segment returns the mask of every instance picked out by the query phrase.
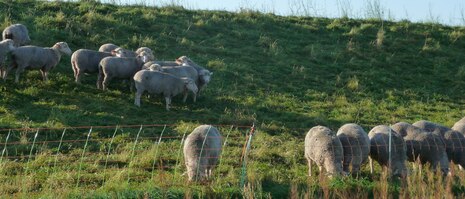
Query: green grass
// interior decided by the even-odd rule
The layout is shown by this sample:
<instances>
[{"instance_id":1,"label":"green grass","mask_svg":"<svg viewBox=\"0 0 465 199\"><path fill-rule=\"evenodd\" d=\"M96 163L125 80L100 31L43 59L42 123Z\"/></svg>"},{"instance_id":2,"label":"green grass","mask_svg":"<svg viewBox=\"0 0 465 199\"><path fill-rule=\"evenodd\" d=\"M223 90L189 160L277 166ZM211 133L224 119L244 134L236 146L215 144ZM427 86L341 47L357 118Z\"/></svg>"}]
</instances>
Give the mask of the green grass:
<instances>
[{"instance_id":1,"label":"green grass","mask_svg":"<svg viewBox=\"0 0 465 199\"><path fill-rule=\"evenodd\" d=\"M171 60L184 54L214 72L211 82L194 104L190 99L184 105L179 96L174 99L171 111L167 112L161 97L142 98L141 109L133 105L134 93L129 92L128 85L116 79L110 83L110 90L103 92L95 88L96 75L83 76L83 85L74 84L69 56L63 56L59 65L50 73L50 82L42 82L38 71L28 71L22 75L19 84L15 84L12 73L5 82L0 82L0 128L28 128L47 127L58 130L39 130L38 143L32 150L33 158L28 160L35 131L12 131L7 156L26 156L2 160L0 168L0 194L19 197L31 196L46 198L107 198L111 197L132 198L150 197L155 198L206 197L219 198L254 197L262 198L311 197L379 197L388 195L433 197L437 194L463 196L465 175L458 170L453 178L437 181L437 175L413 176L405 182L386 183L386 175L377 168L377 174L371 175L365 166L360 178L344 178L331 180L317 177L307 178L306 162L303 156L303 141L306 131L316 125L325 125L336 131L343 123L355 122L363 126L366 131L379 124L392 124L399 121L413 122L424 119L450 126L465 115L463 92L465 84L465 29L430 23L395 22L374 20L334 19L306 17L285 17L244 10L237 13L218 11L193 11L174 6L159 8L136 6L118 6L97 3L93 1L68 2L2 1L0 3L0 29L14 23L23 23L28 27L33 46L50 46L59 41L66 41L73 51L81 48L96 49L102 44L110 42L129 49L145 46L150 47L159 60ZM176 159L183 133L202 123L227 124L221 128L224 137L231 125L248 126L255 122L258 132L253 141L248 170L248 183L245 189L239 188L241 152L248 128L234 128L215 180L207 184L186 184L182 159ZM84 143L89 129L68 129L64 140L82 140L78 142L66 141L61 148L57 166L53 166L59 143L63 127L89 126L139 125L141 124L170 124L165 135L176 139L164 139L157 152L155 143L163 127L146 127L142 133L132 158L132 152L138 128L120 128L113 143L106 170L104 164L114 129L95 128L91 135L91 140L80 165ZM8 131L0 131L0 140L5 141ZM155 152L159 155L155 163L157 169L152 170ZM424 186L436 187L437 192L420 188ZM78 174L81 180L76 187Z\"/></svg>"}]
</instances>

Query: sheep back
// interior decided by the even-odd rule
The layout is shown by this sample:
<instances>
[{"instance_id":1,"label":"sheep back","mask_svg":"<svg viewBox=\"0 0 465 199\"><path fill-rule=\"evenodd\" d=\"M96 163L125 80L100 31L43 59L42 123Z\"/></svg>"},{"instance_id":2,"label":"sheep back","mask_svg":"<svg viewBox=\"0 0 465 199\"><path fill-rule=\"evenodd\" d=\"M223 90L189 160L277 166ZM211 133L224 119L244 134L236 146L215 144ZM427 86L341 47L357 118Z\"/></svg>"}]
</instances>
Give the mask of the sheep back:
<instances>
[{"instance_id":1,"label":"sheep back","mask_svg":"<svg viewBox=\"0 0 465 199\"><path fill-rule=\"evenodd\" d=\"M71 58L71 62L73 66L73 70L75 66L81 73L96 73L99 71L98 68L100 62L103 58L112 56L112 54L107 52L103 52L86 49L79 49L72 54Z\"/></svg>"},{"instance_id":2,"label":"sheep back","mask_svg":"<svg viewBox=\"0 0 465 199\"><path fill-rule=\"evenodd\" d=\"M21 46L26 44L30 42L31 40L29 36L27 28L22 24L13 24L4 29L3 33L2 34L3 40L7 39L11 39L15 42L15 46Z\"/></svg>"},{"instance_id":3,"label":"sheep back","mask_svg":"<svg viewBox=\"0 0 465 199\"><path fill-rule=\"evenodd\" d=\"M99 73L103 73L105 77L114 78L132 78L137 71L141 70L143 64L144 64L141 59L134 57L104 57L100 62Z\"/></svg>"},{"instance_id":4,"label":"sheep back","mask_svg":"<svg viewBox=\"0 0 465 199\"><path fill-rule=\"evenodd\" d=\"M218 164L219 159L222 149L222 137L218 129L210 125L201 125L194 129L186 138L183 149L185 164L187 169L187 173L190 181L195 181L203 179L211 174L211 170Z\"/></svg>"},{"instance_id":5,"label":"sheep back","mask_svg":"<svg viewBox=\"0 0 465 199\"><path fill-rule=\"evenodd\" d=\"M120 47L116 45L111 43L107 43L102 45L101 45L98 51L101 52L106 52L110 53L114 50Z\"/></svg>"},{"instance_id":6,"label":"sheep back","mask_svg":"<svg viewBox=\"0 0 465 199\"><path fill-rule=\"evenodd\" d=\"M346 124L339 128L337 135L343 147L344 156L343 159L343 170L348 173L352 165L352 172L358 172L362 164L365 163L368 158L369 153L370 149L370 142L369 138L367 134L362 127L356 124L350 123L351 124Z\"/></svg>"}]
</instances>

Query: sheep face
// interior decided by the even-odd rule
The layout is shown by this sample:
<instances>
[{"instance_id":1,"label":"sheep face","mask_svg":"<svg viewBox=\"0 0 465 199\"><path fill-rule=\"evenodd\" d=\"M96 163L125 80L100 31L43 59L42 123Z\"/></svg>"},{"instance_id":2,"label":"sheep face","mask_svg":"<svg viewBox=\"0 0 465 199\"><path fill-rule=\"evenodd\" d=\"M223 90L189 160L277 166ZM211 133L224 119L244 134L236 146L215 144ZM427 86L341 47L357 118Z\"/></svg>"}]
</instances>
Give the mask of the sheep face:
<instances>
[{"instance_id":1,"label":"sheep face","mask_svg":"<svg viewBox=\"0 0 465 199\"><path fill-rule=\"evenodd\" d=\"M153 61L155 59L152 53L146 52L147 51L142 51L137 55L140 56L145 57L145 61L144 59L143 62L146 63L150 61Z\"/></svg>"},{"instance_id":2,"label":"sheep face","mask_svg":"<svg viewBox=\"0 0 465 199\"><path fill-rule=\"evenodd\" d=\"M162 67L158 64L152 64L149 68L149 70L154 71L158 71L163 72L164 71Z\"/></svg>"},{"instance_id":3,"label":"sheep face","mask_svg":"<svg viewBox=\"0 0 465 199\"><path fill-rule=\"evenodd\" d=\"M193 62L186 56L182 56L176 59L176 63L179 65L188 65Z\"/></svg>"},{"instance_id":4,"label":"sheep face","mask_svg":"<svg viewBox=\"0 0 465 199\"><path fill-rule=\"evenodd\" d=\"M71 50L66 42L59 42L57 43L52 47L63 53L67 55L71 55L72 54L72 50Z\"/></svg>"},{"instance_id":5,"label":"sheep face","mask_svg":"<svg viewBox=\"0 0 465 199\"><path fill-rule=\"evenodd\" d=\"M131 53L132 54L129 50L124 49L120 47L119 47L114 50L110 52L115 55L117 57L131 57Z\"/></svg>"},{"instance_id":6,"label":"sheep face","mask_svg":"<svg viewBox=\"0 0 465 199\"><path fill-rule=\"evenodd\" d=\"M208 84L210 82L211 76L213 73L207 70L201 70L199 74L200 77L204 84Z\"/></svg>"},{"instance_id":7,"label":"sheep face","mask_svg":"<svg viewBox=\"0 0 465 199\"><path fill-rule=\"evenodd\" d=\"M185 84L185 86L187 89L188 90L194 93L197 93L198 92L198 88L193 80L189 78L182 78Z\"/></svg>"}]
</instances>

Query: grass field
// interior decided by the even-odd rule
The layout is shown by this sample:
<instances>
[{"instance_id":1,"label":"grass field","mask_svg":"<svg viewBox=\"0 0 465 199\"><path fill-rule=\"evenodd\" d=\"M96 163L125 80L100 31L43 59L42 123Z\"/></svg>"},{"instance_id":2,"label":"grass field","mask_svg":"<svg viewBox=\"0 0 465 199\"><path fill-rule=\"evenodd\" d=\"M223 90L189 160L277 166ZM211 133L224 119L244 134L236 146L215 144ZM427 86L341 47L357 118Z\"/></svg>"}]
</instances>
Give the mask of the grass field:
<instances>
[{"instance_id":1,"label":"grass field","mask_svg":"<svg viewBox=\"0 0 465 199\"><path fill-rule=\"evenodd\" d=\"M174 6L160 8L101 4L93 1L65 2L8 1L0 0L0 29L14 23L22 23L28 27L33 46L51 46L59 41L66 41L73 51L81 48L96 49L103 43L113 43L129 49L145 46L152 48L157 59L170 61L184 54L213 72L212 81L194 104L190 98L185 105L179 97L174 98L171 111L167 112L161 97L142 98L141 109L133 105L134 94L129 91L128 85L117 80L111 82L109 91L96 90L96 75L83 76L83 85L75 84L69 56L64 56L58 66L50 72L50 82L43 82L38 71L27 71L16 85L12 74L5 82L0 82L0 141L7 149L0 162L0 193L3 197L66 198L180 198L185 197L208 198L269 198L336 197L340 198L417 197L463 197L465 190L465 174L454 166L454 175L445 179L427 169L421 176L414 169L406 181L389 180L386 173L377 167L373 176L365 166L360 176L329 179L322 177L307 177L307 168L303 153L304 134L314 125L325 125L336 131L344 123L358 123L368 132L373 126L403 121L411 123L424 119L451 126L465 115L464 105L465 67L465 28L428 23L395 22L376 20L333 19L306 17L285 17L244 10L237 13L218 11L193 11ZM181 137L198 125L203 123L223 125L220 129L224 135L231 134L214 181L204 184L188 184L185 176L180 175L185 171L179 151ZM254 122L258 130L252 142L247 170L247 183L244 189L240 187L242 150L249 128ZM80 126L112 126L135 125L118 128L114 137L115 128L94 127L86 144L89 128L68 128ZM146 126L138 136L140 124L159 124L162 126ZM51 128L40 130L35 140L36 131L32 128ZM24 130L12 130L5 144L10 128L20 128ZM153 144L158 142L161 132L164 136L160 144ZM65 128L64 142L59 142Z\"/></svg>"}]
</instances>

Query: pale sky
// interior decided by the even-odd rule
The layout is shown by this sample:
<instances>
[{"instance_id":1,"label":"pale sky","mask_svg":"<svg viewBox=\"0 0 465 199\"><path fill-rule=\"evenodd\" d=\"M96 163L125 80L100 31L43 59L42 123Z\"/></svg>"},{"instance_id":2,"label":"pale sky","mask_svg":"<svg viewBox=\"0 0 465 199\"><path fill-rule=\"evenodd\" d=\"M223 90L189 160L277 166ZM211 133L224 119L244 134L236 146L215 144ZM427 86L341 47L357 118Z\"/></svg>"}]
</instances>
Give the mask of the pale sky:
<instances>
[{"instance_id":1,"label":"pale sky","mask_svg":"<svg viewBox=\"0 0 465 199\"><path fill-rule=\"evenodd\" d=\"M102 0L102 2L115 2L119 4L141 4L153 6L161 6L169 4L183 5L186 9L217 10L238 11L242 8L256 10L263 12L272 12L279 15L304 15L326 17L334 18L346 15L352 18L365 18L368 16L374 17L373 11L382 11L384 19L391 20L398 20L407 19L414 22L437 22L445 24L465 26L465 0ZM379 9L374 8L377 4Z\"/></svg>"}]
</instances>

